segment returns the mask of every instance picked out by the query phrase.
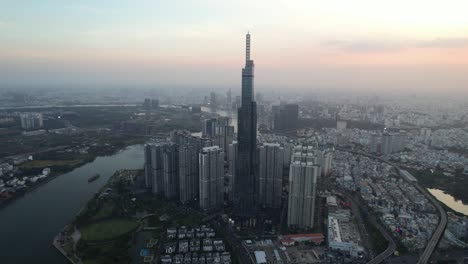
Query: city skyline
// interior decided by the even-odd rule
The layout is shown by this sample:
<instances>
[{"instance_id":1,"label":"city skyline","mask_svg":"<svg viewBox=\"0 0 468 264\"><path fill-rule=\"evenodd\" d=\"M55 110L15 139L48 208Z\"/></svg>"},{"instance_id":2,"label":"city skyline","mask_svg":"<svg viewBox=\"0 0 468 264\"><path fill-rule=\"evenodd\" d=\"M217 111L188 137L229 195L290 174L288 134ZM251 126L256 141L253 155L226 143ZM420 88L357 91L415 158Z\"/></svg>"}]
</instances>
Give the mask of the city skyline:
<instances>
[{"instance_id":1,"label":"city skyline","mask_svg":"<svg viewBox=\"0 0 468 264\"><path fill-rule=\"evenodd\" d=\"M258 72L258 89L284 89L312 91L323 89L357 90L376 92L390 90L418 92L465 92L468 79L465 73L468 67L468 19L463 12L468 6L465 1L423 1L380 3L372 1L358 1L354 3L305 1L291 3L286 1L264 2L237 1L220 5L208 0L196 4L178 1L167 3L156 1L142 1L138 6L129 1L114 1L112 6L86 1L67 3L52 1L31 2L26 6L22 3L2 3L0 11L0 77L2 86L59 86L86 85L96 87L123 85L139 85L225 88L239 86L236 71L241 55L239 36L250 30L256 37L256 58L263 63Z\"/></svg>"}]
</instances>

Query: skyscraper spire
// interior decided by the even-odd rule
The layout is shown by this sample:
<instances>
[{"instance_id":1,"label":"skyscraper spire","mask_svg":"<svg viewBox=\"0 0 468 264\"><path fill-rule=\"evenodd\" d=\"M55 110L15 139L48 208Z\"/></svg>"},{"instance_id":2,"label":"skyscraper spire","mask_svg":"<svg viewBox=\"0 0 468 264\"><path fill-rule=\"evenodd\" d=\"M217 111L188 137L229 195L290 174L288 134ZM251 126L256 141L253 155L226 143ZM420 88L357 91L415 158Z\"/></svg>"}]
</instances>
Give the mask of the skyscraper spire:
<instances>
[{"instance_id":1,"label":"skyscraper spire","mask_svg":"<svg viewBox=\"0 0 468 264\"><path fill-rule=\"evenodd\" d=\"M250 33L248 32L246 36L246 64L249 60L250 62Z\"/></svg>"}]
</instances>

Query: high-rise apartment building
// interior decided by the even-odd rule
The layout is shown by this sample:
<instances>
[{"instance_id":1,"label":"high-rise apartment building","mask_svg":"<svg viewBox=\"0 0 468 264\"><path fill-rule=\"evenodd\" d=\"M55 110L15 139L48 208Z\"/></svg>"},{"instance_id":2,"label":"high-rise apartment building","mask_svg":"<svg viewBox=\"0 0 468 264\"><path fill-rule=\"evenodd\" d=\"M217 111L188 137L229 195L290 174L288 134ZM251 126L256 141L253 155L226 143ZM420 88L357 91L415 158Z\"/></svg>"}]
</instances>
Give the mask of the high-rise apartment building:
<instances>
[{"instance_id":1,"label":"high-rise apartment building","mask_svg":"<svg viewBox=\"0 0 468 264\"><path fill-rule=\"evenodd\" d=\"M215 144L222 148L223 150L226 154L226 160L230 159L229 158L228 150L229 148L229 144L233 143L234 137L234 127L228 125L220 124L216 126L216 134L214 138L214 144Z\"/></svg>"},{"instance_id":2,"label":"high-rise apartment building","mask_svg":"<svg viewBox=\"0 0 468 264\"><path fill-rule=\"evenodd\" d=\"M199 202L200 208L204 210L210 210L222 207L223 203L224 189L224 152L217 146L210 147L204 147L199 155L199 173L200 177L199 186L199 193L200 197Z\"/></svg>"},{"instance_id":3,"label":"high-rise apartment building","mask_svg":"<svg viewBox=\"0 0 468 264\"><path fill-rule=\"evenodd\" d=\"M145 183L148 188L150 188L153 194L159 194L164 195L169 199L177 198L178 192L178 150L175 144L168 142L158 142L145 145Z\"/></svg>"},{"instance_id":4,"label":"high-rise apartment building","mask_svg":"<svg viewBox=\"0 0 468 264\"><path fill-rule=\"evenodd\" d=\"M392 153L397 152L403 151L406 145L406 135L404 132L396 133L392 133L384 132L381 139L381 154L383 155L387 155Z\"/></svg>"},{"instance_id":5,"label":"high-rise apartment building","mask_svg":"<svg viewBox=\"0 0 468 264\"><path fill-rule=\"evenodd\" d=\"M317 180L321 172L321 167L319 163L319 158L316 154L316 150L312 147L308 146L299 146L294 149L291 162L289 177L289 188L288 211L288 226L291 227L303 229L311 229L314 225L316 189Z\"/></svg>"},{"instance_id":6,"label":"high-rise apartment building","mask_svg":"<svg viewBox=\"0 0 468 264\"><path fill-rule=\"evenodd\" d=\"M228 163L228 172L226 176L226 184L227 188L228 198L230 202L233 202L234 198L235 188L235 182L236 165L238 157L238 145L237 141L233 141L229 146Z\"/></svg>"},{"instance_id":7,"label":"high-rise apartment building","mask_svg":"<svg viewBox=\"0 0 468 264\"><path fill-rule=\"evenodd\" d=\"M202 136L205 137L211 138L215 136L216 132L216 127L218 123L218 120L215 118L211 118L203 120L202 125Z\"/></svg>"},{"instance_id":8,"label":"high-rise apartment building","mask_svg":"<svg viewBox=\"0 0 468 264\"><path fill-rule=\"evenodd\" d=\"M181 203L185 203L198 197L199 191L199 169L198 156L199 152L195 145L185 144L179 146L179 200Z\"/></svg>"},{"instance_id":9,"label":"high-rise apartment building","mask_svg":"<svg viewBox=\"0 0 468 264\"><path fill-rule=\"evenodd\" d=\"M171 140L178 146L179 154L179 198L180 202L185 203L199 197L199 154L202 148L207 147L212 145L212 140L208 138L202 138L191 135L190 131L182 130L178 130L171 133Z\"/></svg>"},{"instance_id":10,"label":"high-rise apartment building","mask_svg":"<svg viewBox=\"0 0 468 264\"><path fill-rule=\"evenodd\" d=\"M21 114L20 115L21 127L24 129L28 130L35 129L43 127L43 117L42 113L23 113Z\"/></svg>"},{"instance_id":11,"label":"high-rise apartment building","mask_svg":"<svg viewBox=\"0 0 468 264\"><path fill-rule=\"evenodd\" d=\"M259 205L271 208L280 208L281 206L283 161L284 149L278 144L264 143L259 150L259 167L258 194L258 201Z\"/></svg>"}]
</instances>

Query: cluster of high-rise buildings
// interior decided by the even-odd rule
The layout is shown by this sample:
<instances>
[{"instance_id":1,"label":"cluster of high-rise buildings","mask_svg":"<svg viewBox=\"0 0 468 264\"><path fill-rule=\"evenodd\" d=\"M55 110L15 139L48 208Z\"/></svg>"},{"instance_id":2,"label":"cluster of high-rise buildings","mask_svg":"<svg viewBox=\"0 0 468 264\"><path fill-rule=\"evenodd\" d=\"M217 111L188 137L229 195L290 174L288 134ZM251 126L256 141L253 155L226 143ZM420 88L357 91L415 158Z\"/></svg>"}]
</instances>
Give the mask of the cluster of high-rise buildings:
<instances>
[{"instance_id":1,"label":"cluster of high-rise buildings","mask_svg":"<svg viewBox=\"0 0 468 264\"><path fill-rule=\"evenodd\" d=\"M250 34L247 34L246 44L246 62L242 72L242 90L241 103L238 110L237 141L234 136L234 127L230 125L230 119L225 117L211 118L202 121L202 137L193 135L186 131L174 131L169 139L156 141L145 146L145 184L155 194L162 195L169 199L177 199L182 203L196 202L201 209L211 211L223 208L225 203L233 205L233 215L244 223L253 224L259 208L279 208L288 205L288 226L303 229L311 229L314 225L315 200L317 182L322 175L329 175L333 151L326 148L320 148L316 145L295 146L290 142L257 144L257 107L254 97L254 64L250 57ZM277 117L283 127L294 129L298 114L297 105L283 105L276 110ZM288 184L283 179L289 168L289 192L288 201L283 204L283 191Z\"/></svg>"},{"instance_id":2,"label":"cluster of high-rise buildings","mask_svg":"<svg viewBox=\"0 0 468 264\"><path fill-rule=\"evenodd\" d=\"M397 133L389 132L385 132L381 135L371 135L369 146L371 152L375 153L379 153L383 155L387 155L392 153L399 152L403 151L406 145L407 137L406 132L395 132Z\"/></svg>"},{"instance_id":3,"label":"cluster of high-rise buildings","mask_svg":"<svg viewBox=\"0 0 468 264\"><path fill-rule=\"evenodd\" d=\"M29 130L33 129L42 128L43 126L43 117L42 113L24 113L20 114L21 127L24 129Z\"/></svg>"}]
</instances>

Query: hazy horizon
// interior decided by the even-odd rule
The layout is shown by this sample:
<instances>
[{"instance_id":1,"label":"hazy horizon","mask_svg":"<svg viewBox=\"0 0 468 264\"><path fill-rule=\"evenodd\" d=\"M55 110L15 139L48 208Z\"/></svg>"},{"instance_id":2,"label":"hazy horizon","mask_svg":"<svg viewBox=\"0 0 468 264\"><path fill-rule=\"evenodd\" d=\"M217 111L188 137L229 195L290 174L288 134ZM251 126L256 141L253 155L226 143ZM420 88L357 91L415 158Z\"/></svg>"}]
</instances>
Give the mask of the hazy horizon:
<instances>
[{"instance_id":1,"label":"hazy horizon","mask_svg":"<svg viewBox=\"0 0 468 264\"><path fill-rule=\"evenodd\" d=\"M105 2L83 1L75 2L46 0L41 1L0 1L0 87L69 86L93 86L97 87L142 86L203 87L207 89L240 89L240 73L243 65L245 33L250 30L252 37L252 57L256 63L255 84L259 91L266 90L316 91L328 89L380 93L391 91L428 94L467 93L468 85L468 17L465 13L468 8L467 1L394 1L390 2L364 1L343 2L339 1L290 1L238 1L231 3L208 0L193 2L179 1L164 2L160 1L119 1Z\"/></svg>"}]
</instances>

